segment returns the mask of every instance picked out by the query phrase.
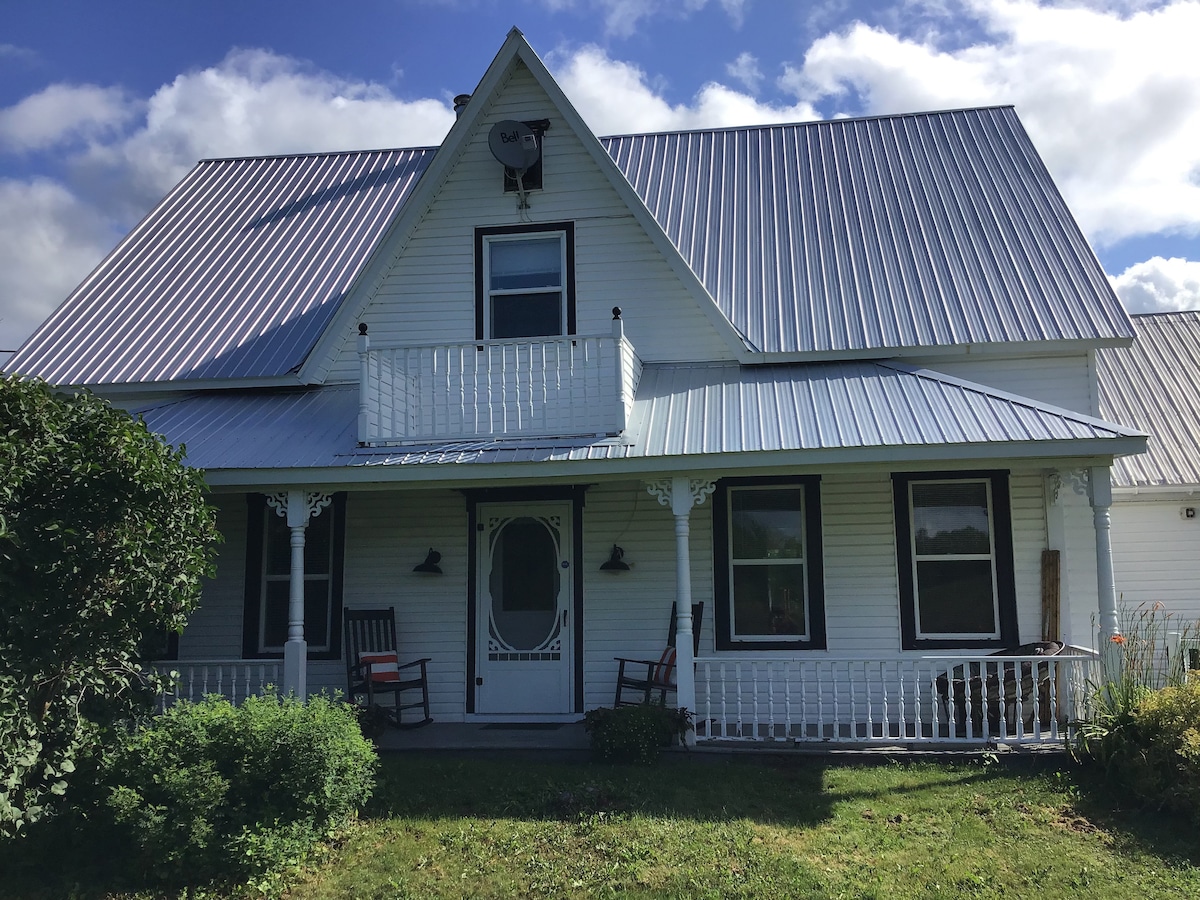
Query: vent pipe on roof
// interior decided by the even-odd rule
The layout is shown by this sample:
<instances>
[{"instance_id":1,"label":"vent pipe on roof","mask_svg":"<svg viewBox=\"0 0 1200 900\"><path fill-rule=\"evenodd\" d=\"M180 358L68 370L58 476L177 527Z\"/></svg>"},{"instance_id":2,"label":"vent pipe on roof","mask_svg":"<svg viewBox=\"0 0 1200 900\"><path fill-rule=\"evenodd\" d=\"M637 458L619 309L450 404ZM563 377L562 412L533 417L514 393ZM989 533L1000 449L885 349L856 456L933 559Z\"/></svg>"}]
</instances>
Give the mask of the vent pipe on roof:
<instances>
[{"instance_id":1,"label":"vent pipe on roof","mask_svg":"<svg viewBox=\"0 0 1200 900\"><path fill-rule=\"evenodd\" d=\"M460 117L469 102L471 98L471 94L459 94L453 98L453 106L456 117Z\"/></svg>"}]
</instances>

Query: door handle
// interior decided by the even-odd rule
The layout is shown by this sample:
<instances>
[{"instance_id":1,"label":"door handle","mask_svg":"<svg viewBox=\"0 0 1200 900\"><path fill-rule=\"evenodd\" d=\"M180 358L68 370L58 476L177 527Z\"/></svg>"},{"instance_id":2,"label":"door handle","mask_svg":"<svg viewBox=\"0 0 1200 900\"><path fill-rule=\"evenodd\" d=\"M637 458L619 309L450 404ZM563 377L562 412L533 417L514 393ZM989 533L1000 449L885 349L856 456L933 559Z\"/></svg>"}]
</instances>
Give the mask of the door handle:
<instances>
[{"instance_id":1,"label":"door handle","mask_svg":"<svg viewBox=\"0 0 1200 900\"><path fill-rule=\"evenodd\" d=\"M567 622L567 616L568 614L565 608L562 613L562 627L566 628Z\"/></svg>"}]
</instances>

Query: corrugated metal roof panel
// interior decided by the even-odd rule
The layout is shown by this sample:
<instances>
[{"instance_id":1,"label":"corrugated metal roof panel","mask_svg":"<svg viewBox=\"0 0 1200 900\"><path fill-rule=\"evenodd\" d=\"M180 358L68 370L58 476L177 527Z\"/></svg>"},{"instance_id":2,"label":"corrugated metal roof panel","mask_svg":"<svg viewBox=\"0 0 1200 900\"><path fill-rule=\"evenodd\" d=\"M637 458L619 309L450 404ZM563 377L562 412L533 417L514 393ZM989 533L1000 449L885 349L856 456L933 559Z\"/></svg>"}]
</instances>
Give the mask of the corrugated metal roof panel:
<instances>
[{"instance_id":1,"label":"corrugated metal roof panel","mask_svg":"<svg viewBox=\"0 0 1200 900\"><path fill-rule=\"evenodd\" d=\"M753 367L652 365L645 367L625 439L582 442L544 440L455 442L439 445L359 450L356 446L357 389L349 385L297 391L207 393L141 411L149 427L174 443L186 443L189 463L207 469L528 462L649 458L772 451L831 450L1062 441L1126 437L1135 431L935 373L890 363L834 362Z\"/></svg>"},{"instance_id":2,"label":"corrugated metal roof panel","mask_svg":"<svg viewBox=\"0 0 1200 900\"><path fill-rule=\"evenodd\" d=\"M932 372L894 364L867 361L745 367L726 365L702 366L646 366L634 410L640 424L630 428L636 436L634 455L654 456L792 450L811 450L1068 440L1125 436L1135 432L1101 421Z\"/></svg>"},{"instance_id":3,"label":"corrugated metal roof panel","mask_svg":"<svg viewBox=\"0 0 1200 900\"><path fill-rule=\"evenodd\" d=\"M786 125L607 138L604 145L728 318L759 349L770 352L841 351L1031 340L1090 340L1132 337L1128 320L1100 267L1010 107Z\"/></svg>"},{"instance_id":4,"label":"corrugated metal roof panel","mask_svg":"<svg viewBox=\"0 0 1200 900\"><path fill-rule=\"evenodd\" d=\"M1194 487L1200 485L1200 311L1186 311L1133 317L1138 338L1130 348L1105 348L1097 354L1101 414L1108 419L1138 428L1149 434L1147 453L1118 459L1113 468L1114 487Z\"/></svg>"},{"instance_id":5,"label":"corrugated metal roof panel","mask_svg":"<svg viewBox=\"0 0 1200 900\"><path fill-rule=\"evenodd\" d=\"M1035 340L1108 340L1132 337L1132 326L1010 107L788 125L609 138L603 143L725 315L756 348L772 352L870 352L909 347ZM9 362L10 369L68 385L281 377L300 366L435 153L424 149L203 161L134 229Z\"/></svg>"},{"instance_id":6,"label":"corrugated metal roof panel","mask_svg":"<svg viewBox=\"0 0 1200 900\"><path fill-rule=\"evenodd\" d=\"M11 370L38 375L55 384L101 384L276 377L298 367L340 304L357 275L431 159L433 150L423 149L203 161L170 192L71 295L10 361Z\"/></svg>"}]
</instances>

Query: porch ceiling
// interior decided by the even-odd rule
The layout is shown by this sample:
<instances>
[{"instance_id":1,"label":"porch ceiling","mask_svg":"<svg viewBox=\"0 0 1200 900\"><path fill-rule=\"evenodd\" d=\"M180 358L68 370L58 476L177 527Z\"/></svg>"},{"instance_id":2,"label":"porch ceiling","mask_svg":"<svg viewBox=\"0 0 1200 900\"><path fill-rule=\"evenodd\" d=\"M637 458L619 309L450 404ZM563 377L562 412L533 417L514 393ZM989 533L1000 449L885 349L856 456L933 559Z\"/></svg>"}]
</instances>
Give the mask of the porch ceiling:
<instances>
[{"instance_id":1,"label":"porch ceiling","mask_svg":"<svg viewBox=\"0 0 1200 900\"><path fill-rule=\"evenodd\" d=\"M414 479L429 478L430 468L449 464L545 464L616 463L614 471L660 470L667 461L690 456L686 465L744 465L747 453L788 453L778 464L803 464L794 454L811 454L813 464L846 463L896 458L966 459L1014 455L1056 457L1141 452L1146 439L1137 431L986 387L896 363L859 361L751 367L732 365L646 366L627 431L622 437L458 442L368 449L357 447L358 386L342 385L302 390L227 391L200 394L139 410L150 429L187 448L188 463L208 470L214 484L223 481L220 472L343 468L375 471L381 480L407 480L396 471L384 476L380 468L406 468Z\"/></svg>"}]
</instances>

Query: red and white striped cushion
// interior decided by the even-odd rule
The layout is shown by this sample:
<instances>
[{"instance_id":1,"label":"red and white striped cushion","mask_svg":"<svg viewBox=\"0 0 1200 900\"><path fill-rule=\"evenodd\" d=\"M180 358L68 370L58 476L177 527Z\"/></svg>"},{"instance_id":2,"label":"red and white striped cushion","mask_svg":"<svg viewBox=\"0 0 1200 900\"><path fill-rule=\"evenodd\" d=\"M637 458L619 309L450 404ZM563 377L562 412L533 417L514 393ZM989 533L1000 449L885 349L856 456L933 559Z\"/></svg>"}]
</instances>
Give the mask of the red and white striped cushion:
<instances>
[{"instance_id":1,"label":"red and white striped cushion","mask_svg":"<svg viewBox=\"0 0 1200 900\"><path fill-rule=\"evenodd\" d=\"M674 669L676 665L676 649L673 647L667 647L663 652L658 663L654 668L653 677L654 681L661 684L667 684L671 683Z\"/></svg>"},{"instance_id":2,"label":"red and white striped cushion","mask_svg":"<svg viewBox=\"0 0 1200 900\"><path fill-rule=\"evenodd\" d=\"M370 663L370 681L375 682L394 682L399 681L398 666L398 657L396 653L376 652L365 651L359 653L359 665Z\"/></svg>"}]
</instances>

